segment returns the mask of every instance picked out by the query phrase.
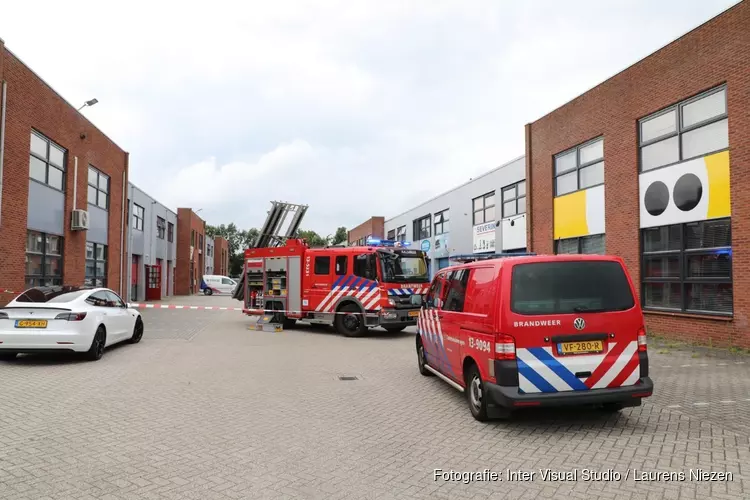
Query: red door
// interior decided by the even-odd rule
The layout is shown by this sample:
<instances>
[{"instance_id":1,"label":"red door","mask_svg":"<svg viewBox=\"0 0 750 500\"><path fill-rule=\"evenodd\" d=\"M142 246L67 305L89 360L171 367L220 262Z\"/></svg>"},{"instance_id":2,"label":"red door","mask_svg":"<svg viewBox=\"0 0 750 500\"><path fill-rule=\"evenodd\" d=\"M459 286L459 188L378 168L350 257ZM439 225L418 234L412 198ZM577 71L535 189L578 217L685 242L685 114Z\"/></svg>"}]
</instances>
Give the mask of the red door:
<instances>
[{"instance_id":1,"label":"red door","mask_svg":"<svg viewBox=\"0 0 750 500\"><path fill-rule=\"evenodd\" d=\"M147 282L146 287L146 300L161 300L161 270L160 266L153 265L155 266L145 266Z\"/></svg>"}]
</instances>

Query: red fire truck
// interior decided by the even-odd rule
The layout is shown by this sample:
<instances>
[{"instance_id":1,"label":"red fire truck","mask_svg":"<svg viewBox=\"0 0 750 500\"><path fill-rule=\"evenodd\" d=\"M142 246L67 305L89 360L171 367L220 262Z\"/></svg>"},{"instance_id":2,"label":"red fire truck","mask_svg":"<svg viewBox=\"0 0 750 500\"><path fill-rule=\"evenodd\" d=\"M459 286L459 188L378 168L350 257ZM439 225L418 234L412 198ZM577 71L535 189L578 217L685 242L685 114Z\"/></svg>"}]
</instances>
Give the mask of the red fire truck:
<instances>
[{"instance_id":1,"label":"red fire truck","mask_svg":"<svg viewBox=\"0 0 750 500\"><path fill-rule=\"evenodd\" d=\"M245 289L239 294L244 298L244 314L262 316L271 312L285 328L292 327L298 319L314 324L334 325L338 332L347 336L359 336L365 334L368 328L379 326L390 332L397 332L416 324L423 298L430 286L425 252L408 248L409 242L369 240L367 246L310 248L300 239L287 239L283 246L245 249L245 262L244 277L240 284Z\"/></svg>"}]
</instances>

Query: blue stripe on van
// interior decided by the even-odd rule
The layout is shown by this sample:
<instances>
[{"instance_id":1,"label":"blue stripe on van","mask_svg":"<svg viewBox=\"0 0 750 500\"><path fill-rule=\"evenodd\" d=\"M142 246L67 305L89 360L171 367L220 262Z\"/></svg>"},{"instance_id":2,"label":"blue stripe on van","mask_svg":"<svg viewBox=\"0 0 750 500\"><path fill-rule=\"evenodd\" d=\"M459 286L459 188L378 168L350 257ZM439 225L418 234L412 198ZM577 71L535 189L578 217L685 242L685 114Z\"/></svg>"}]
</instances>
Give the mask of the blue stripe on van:
<instances>
[{"instance_id":1,"label":"blue stripe on van","mask_svg":"<svg viewBox=\"0 0 750 500\"><path fill-rule=\"evenodd\" d=\"M526 349L550 369L574 390L588 390L589 388L568 369L564 366L542 347Z\"/></svg>"},{"instance_id":2,"label":"blue stripe on van","mask_svg":"<svg viewBox=\"0 0 750 500\"><path fill-rule=\"evenodd\" d=\"M551 393L558 392L556 388L549 383L519 358L517 362L519 374L526 378L531 383L535 386L542 392Z\"/></svg>"}]
</instances>

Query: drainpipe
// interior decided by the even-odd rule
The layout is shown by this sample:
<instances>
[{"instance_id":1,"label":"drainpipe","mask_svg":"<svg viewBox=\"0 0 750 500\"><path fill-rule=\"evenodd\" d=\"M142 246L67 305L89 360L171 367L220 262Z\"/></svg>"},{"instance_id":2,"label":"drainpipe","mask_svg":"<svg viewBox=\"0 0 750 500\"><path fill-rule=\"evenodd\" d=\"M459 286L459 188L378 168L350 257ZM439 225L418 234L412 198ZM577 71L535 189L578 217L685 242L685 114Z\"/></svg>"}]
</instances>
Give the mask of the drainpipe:
<instances>
[{"instance_id":1,"label":"drainpipe","mask_svg":"<svg viewBox=\"0 0 750 500\"><path fill-rule=\"evenodd\" d=\"M78 160L77 156L75 157L74 158L74 171L73 194L73 210L75 211L77 208L77 182L78 164Z\"/></svg>"},{"instance_id":2,"label":"drainpipe","mask_svg":"<svg viewBox=\"0 0 750 500\"><path fill-rule=\"evenodd\" d=\"M4 160L5 140L5 120L6 114L7 92L7 82L3 80L2 85L1 95L0 128L0 226L2 223L2 205L3 183Z\"/></svg>"},{"instance_id":3,"label":"drainpipe","mask_svg":"<svg viewBox=\"0 0 750 500\"><path fill-rule=\"evenodd\" d=\"M125 152L125 168L122 175L122 202L121 225L120 250L120 257L119 290L121 297L124 296L123 291L124 254L123 250L124 244L125 221L126 203L127 203L126 192L127 185L126 178L126 174L128 169L129 155ZM127 302L131 301L128 293L129 300Z\"/></svg>"}]
</instances>

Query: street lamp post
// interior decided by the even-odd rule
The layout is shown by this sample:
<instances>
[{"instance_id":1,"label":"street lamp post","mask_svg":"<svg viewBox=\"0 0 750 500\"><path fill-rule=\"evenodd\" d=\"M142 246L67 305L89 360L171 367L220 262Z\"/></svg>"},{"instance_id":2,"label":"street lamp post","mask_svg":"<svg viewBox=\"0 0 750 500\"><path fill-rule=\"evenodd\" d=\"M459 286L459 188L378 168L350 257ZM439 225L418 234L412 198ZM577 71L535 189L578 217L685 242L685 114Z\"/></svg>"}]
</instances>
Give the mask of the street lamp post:
<instances>
[{"instance_id":1,"label":"street lamp post","mask_svg":"<svg viewBox=\"0 0 750 500\"><path fill-rule=\"evenodd\" d=\"M98 99L94 98L85 102L77 111L81 111L83 108L92 106L98 103Z\"/></svg>"}]
</instances>

